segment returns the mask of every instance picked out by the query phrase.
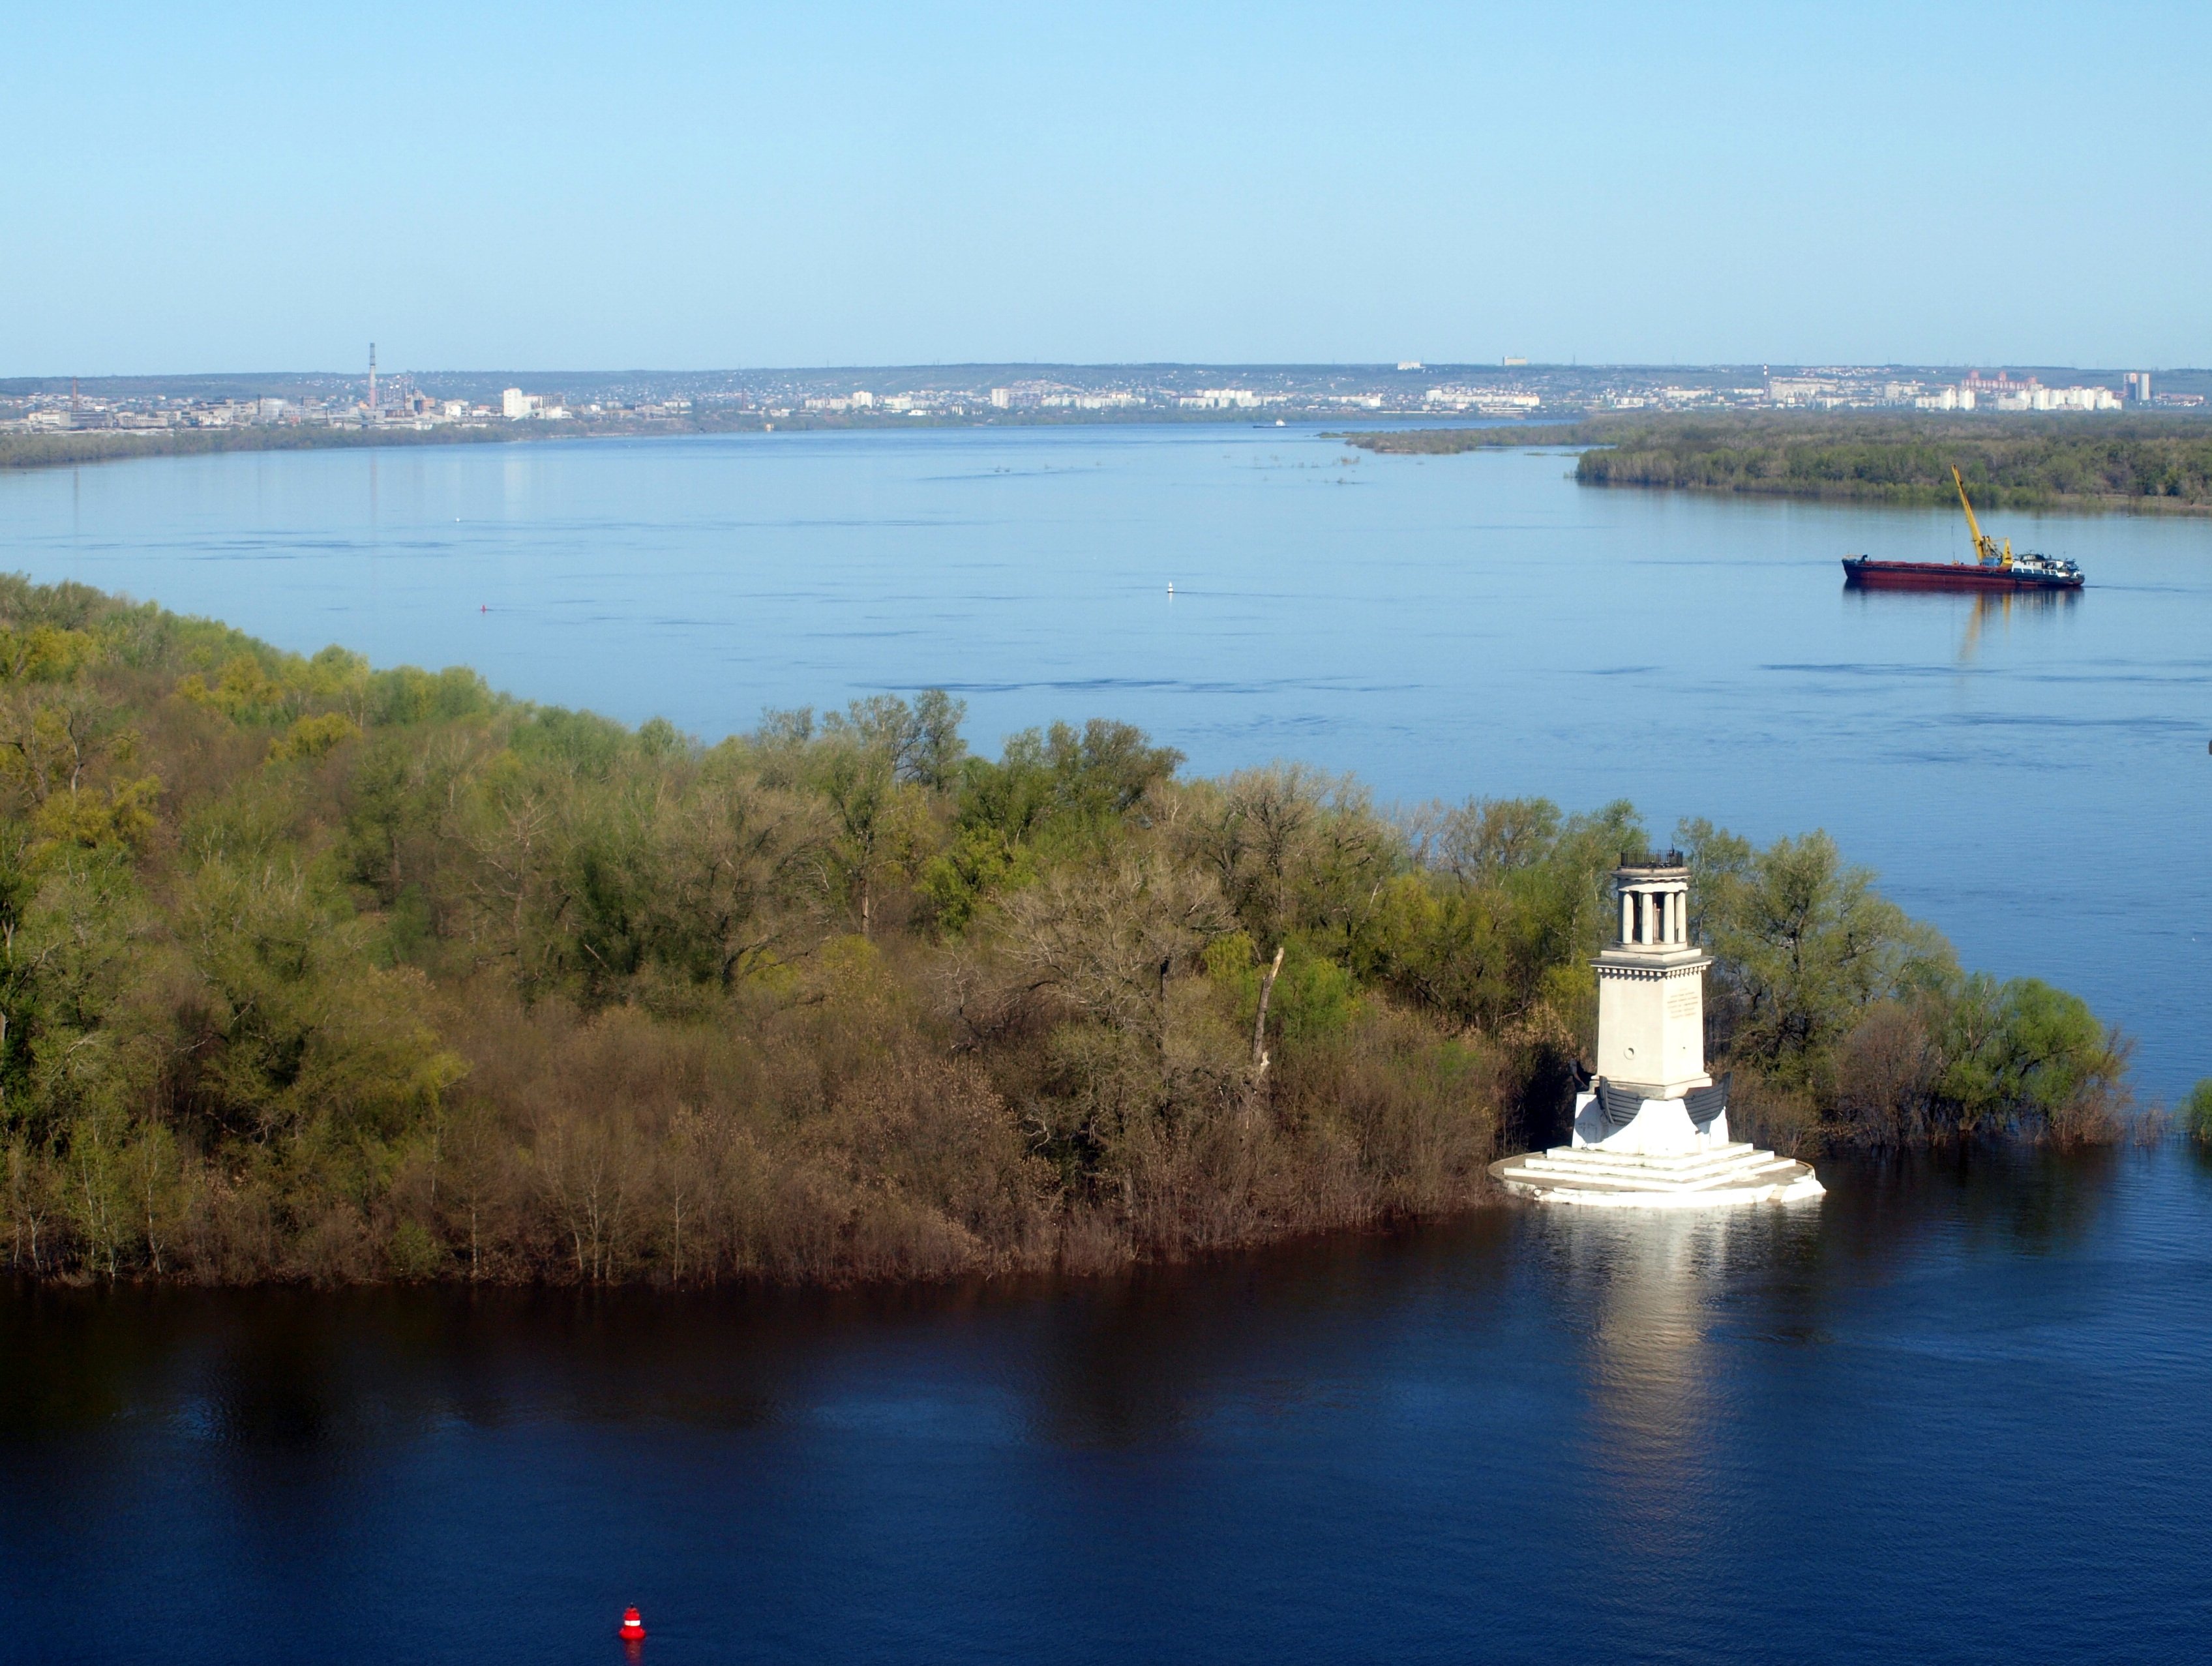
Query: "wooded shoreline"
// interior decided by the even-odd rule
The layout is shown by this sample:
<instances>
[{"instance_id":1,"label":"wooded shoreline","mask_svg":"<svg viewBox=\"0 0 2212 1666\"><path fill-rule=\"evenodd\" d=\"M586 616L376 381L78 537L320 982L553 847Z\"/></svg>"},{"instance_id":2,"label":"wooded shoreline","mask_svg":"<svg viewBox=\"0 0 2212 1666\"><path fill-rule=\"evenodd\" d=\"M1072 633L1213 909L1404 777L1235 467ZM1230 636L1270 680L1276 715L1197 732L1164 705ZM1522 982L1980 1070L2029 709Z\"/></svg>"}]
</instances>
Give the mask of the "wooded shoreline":
<instances>
[{"instance_id":1,"label":"wooded shoreline","mask_svg":"<svg viewBox=\"0 0 2212 1666\"><path fill-rule=\"evenodd\" d=\"M1069 412L1027 410L998 415L986 422L972 417L853 415L802 410L774 418L757 410L665 418L596 418L441 424L422 429L404 427L353 428L324 424L264 424L204 429L92 430L0 434L0 471L70 467L146 458L246 453L348 450L479 445L524 445L563 440L675 438L715 435L815 432L909 432L935 429L1109 427L1150 423L1233 426L1249 422L1250 412L1194 411Z\"/></svg>"},{"instance_id":2,"label":"wooded shoreline","mask_svg":"<svg viewBox=\"0 0 2212 1666\"><path fill-rule=\"evenodd\" d=\"M1977 508L2196 514L2212 514L2212 421L2198 417L2066 416L1894 416L1776 412L1723 416L1609 416L1565 425L1392 431L1340 436L1347 445L1385 454L1448 455L1510 447L1559 446L1580 449L1574 476L1579 483L1943 507L1958 502L1949 470L1958 465Z\"/></svg>"},{"instance_id":3,"label":"wooded shoreline","mask_svg":"<svg viewBox=\"0 0 2212 1666\"><path fill-rule=\"evenodd\" d=\"M719 743L503 697L471 671L378 670L338 647L302 659L222 626L70 586L0 579L0 1228L15 1274L62 1280L829 1283L1105 1269L1462 1209L1492 1197L1490 1159L1563 1138L1566 1095L1595 1027L1593 958L1615 918L1607 876L1650 841L1626 802L1571 815L1542 800L1476 799L1386 813L1358 781L1283 763L1199 780L1133 727L1101 718L1023 733L993 760L967 751L958 702L940 693L783 713ZM1695 821L1674 830L1694 869L1695 933L1714 952L1711 1055L1734 1072L1737 1132L1790 1152L1970 1138L2113 1139L2130 1123L2125 1047L2075 998L2038 982L1973 976L1818 832L1760 848Z\"/></svg>"}]
</instances>

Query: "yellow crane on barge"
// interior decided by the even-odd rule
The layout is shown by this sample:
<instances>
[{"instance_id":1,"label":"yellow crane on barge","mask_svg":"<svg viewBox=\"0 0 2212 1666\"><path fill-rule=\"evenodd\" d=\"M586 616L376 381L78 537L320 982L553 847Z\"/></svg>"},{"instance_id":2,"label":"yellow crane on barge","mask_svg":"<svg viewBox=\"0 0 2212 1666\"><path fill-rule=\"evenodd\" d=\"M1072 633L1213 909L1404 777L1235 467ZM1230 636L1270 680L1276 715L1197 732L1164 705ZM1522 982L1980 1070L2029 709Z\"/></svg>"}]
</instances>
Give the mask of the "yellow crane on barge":
<instances>
[{"instance_id":1,"label":"yellow crane on barge","mask_svg":"<svg viewBox=\"0 0 2212 1666\"><path fill-rule=\"evenodd\" d=\"M1951 470L1980 565L2010 569L2014 558L2008 537L2005 541L2001 550L1996 541L1983 532L1973 510L1960 469L1954 464Z\"/></svg>"}]
</instances>

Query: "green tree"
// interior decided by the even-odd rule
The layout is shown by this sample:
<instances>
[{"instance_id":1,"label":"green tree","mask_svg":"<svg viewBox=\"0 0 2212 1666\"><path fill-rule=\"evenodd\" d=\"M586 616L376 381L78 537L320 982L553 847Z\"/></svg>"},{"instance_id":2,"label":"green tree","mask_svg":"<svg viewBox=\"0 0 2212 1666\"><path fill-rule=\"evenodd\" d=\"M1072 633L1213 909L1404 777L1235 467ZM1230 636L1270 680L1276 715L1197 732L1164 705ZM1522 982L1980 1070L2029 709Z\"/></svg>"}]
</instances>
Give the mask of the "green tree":
<instances>
[{"instance_id":1,"label":"green tree","mask_svg":"<svg viewBox=\"0 0 2212 1666\"><path fill-rule=\"evenodd\" d=\"M2212 1078L2202 1079L2195 1085L2185 1103L2183 1110L2184 1126L2201 1142L2212 1143Z\"/></svg>"},{"instance_id":2,"label":"green tree","mask_svg":"<svg viewBox=\"0 0 2212 1666\"><path fill-rule=\"evenodd\" d=\"M1677 834L1692 869L1692 933L1717 957L1715 1014L1729 1051L1793 1084L1806 1084L1869 1005L1946 975L1952 964L1948 944L1875 891L1871 871L1846 864L1825 832L1781 839L1762 850L1701 820L1684 822Z\"/></svg>"},{"instance_id":3,"label":"green tree","mask_svg":"<svg viewBox=\"0 0 2212 1666\"><path fill-rule=\"evenodd\" d=\"M1944 1047L1948 1061L1937 1081L1937 1092L1961 1130L2008 1129L2050 1134L2064 1140L2105 1132L2120 1107L2126 1063L2125 1045L2098 1022L2081 999L2033 978L1999 982L1978 973L1964 979L1949 999Z\"/></svg>"}]
</instances>

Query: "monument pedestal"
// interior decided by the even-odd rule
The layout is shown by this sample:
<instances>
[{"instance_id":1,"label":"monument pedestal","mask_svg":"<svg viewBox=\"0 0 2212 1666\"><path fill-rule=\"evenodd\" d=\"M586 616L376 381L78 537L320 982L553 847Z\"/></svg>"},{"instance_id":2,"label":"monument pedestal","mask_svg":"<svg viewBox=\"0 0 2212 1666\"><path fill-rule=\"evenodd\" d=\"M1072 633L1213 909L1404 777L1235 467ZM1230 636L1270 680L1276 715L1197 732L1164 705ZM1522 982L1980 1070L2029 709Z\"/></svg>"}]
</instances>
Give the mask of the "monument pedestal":
<instances>
[{"instance_id":1,"label":"monument pedestal","mask_svg":"<svg viewBox=\"0 0 2212 1666\"><path fill-rule=\"evenodd\" d=\"M1691 945L1687 926L1687 867L1672 853L1656 862L1624 862L1615 877L1620 907L1620 940L1603 951L1595 964L1599 982L1598 1075L1589 1090L1577 1095L1570 1145L1495 1161L1489 1172L1509 1191L1545 1201L1616 1207L1695 1207L1813 1200L1826 1194L1809 1165L1731 1139L1727 1116L1729 1081L1713 1082L1704 1065L1703 973L1711 960Z\"/></svg>"},{"instance_id":2,"label":"monument pedestal","mask_svg":"<svg viewBox=\"0 0 2212 1666\"><path fill-rule=\"evenodd\" d=\"M1756 1203L1786 1203L1817 1199L1826 1193L1809 1165L1744 1143L1729 1142L1693 1152L1668 1156L1615 1152L1595 1146L1564 1147L1498 1160L1489 1171L1508 1191L1547 1202L1608 1207L1705 1207Z\"/></svg>"}]
</instances>

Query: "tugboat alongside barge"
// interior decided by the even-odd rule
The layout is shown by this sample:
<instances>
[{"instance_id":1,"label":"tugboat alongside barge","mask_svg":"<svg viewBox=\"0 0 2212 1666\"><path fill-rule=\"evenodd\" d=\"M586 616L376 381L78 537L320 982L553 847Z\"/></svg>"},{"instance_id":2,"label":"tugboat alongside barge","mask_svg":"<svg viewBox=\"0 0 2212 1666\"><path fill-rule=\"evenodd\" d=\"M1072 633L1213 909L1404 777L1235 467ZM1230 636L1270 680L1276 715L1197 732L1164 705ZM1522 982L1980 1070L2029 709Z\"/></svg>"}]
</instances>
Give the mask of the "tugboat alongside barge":
<instances>
[{"instance_id":1,"label":"tugboat alongside barge","mask_svg":"<svg viewBox=\"0 0 2212 1666\"><path fill-rule=\"evenodd\" d=\"M2001 546L1981 531L1955 465L1952 471L1978 558L1975 563L1881 561L1868 556L1846 556L1842 560L1847 585L1871 587L1978 591L2074 591L2082 589L2086 577L2072 561L2027 552L2014 553L2008 538Z\"/></svg>"}]
</instances>

